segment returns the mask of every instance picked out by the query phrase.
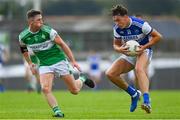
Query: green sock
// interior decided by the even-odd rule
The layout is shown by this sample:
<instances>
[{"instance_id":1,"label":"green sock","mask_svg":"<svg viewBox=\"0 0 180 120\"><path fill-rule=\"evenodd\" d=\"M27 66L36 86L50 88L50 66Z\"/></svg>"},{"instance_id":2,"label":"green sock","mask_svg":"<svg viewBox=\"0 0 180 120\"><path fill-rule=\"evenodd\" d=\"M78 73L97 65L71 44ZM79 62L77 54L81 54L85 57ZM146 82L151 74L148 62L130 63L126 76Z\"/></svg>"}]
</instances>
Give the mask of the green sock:
<instances>
[{"instance_id":1,"label":"green sock","mask_svg":"<svg viewBox=\"0 0 180 120\"><path fill-rule=\"evenodd\" d=\"M55 115L62 112L58 106L54 107L52 109L55 114Z\"/></svg>"},{"instance_id":2,"label":"green sock","mask_svg":"<svg viewBox=\"0 0 180 120\"><path fill-rule=\"evenodd\" d=\"M84 83L86 80L87 79L83 76L79 76L79 79Z\"/></svg>"}]
</instances>

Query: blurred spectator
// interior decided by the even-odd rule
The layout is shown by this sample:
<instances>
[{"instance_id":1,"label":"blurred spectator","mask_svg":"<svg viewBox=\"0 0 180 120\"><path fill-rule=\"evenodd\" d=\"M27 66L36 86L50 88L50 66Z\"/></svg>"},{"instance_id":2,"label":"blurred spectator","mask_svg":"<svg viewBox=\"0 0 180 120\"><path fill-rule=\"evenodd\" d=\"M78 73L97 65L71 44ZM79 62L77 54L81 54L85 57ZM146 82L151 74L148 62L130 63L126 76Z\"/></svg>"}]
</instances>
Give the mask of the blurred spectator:
<instances>
[{"instance_id":1,"label":"blurred spectator","mask_svg":"<svg viewBox=\"0 0 180 120\"><path fill-rule=\"evenodd\" d=\"M96 89L98 88L98 85L102 78L102 73L100 67L101 60L101 56L97 53L94 51L90 51L90 53L87 59L89 65L88 74L93 81L94 79L94 81L96 84L95 90Z\"/></svg>"},{"instance_id":2,"label":"blurred spectator","mask_svg":"<svg viewBox=\"0 0 180 120\"><path fill-rule=\"evenodd\" d=\"M0 33L0 68L2 71L0 71L3 72L3 67L4 63L8 61L10 56L8 55L10 54L9 49L9 39L7 38L7 34L5 33ZM5 88L3 82L3 78L0 78L0 92L4 92L5 90ZM4 74L2 73L0 73L0 74Z\"/></svg>"}]
</instances>

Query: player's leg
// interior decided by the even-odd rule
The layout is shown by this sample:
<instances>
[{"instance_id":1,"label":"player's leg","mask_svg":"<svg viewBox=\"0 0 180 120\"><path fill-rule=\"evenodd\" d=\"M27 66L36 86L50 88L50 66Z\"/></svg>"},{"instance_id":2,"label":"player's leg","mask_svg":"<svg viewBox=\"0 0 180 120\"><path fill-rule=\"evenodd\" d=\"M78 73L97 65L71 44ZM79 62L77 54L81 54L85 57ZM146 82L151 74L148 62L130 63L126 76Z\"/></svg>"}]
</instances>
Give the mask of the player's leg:
<instances>
[{"instance_id":1,"label":"player's leg","mask_svg":"<svg viewBox=\"0 0 180 120\"><path fill-rule=\"evenodd\" d=\"M69 73L72 73L70 71L68 74L64 75L61 75L61 77L65 82L68 87L68 88L71 93L77 95L75 94L79 94L78 93L81 89L83 85L84 82L88 87L93 88L95 87L93 86L95 86L93 81L87 77L84 73L80 73L80 75L78 79L76 81L73 75Z\"/></svg>"},{"instance_id":2,"label":"player's leg","mask_svg":"<svg viewBox=\"0 0 180 120\"><path fill-rule=\"evenodd\" d=\"M146 112L149 113L151 112L150 100L149 95L149 80L147 74L147 70L149 63L149 55L148 57L147 52L144 52L139 56L137 58L135 69L138 82L140 90L142 91L143 95L144 102L143 103L142 108L145 109Z\"/></svg>"},{"instance_id":3,"label":"player's leg","mask_svg":"<svg viewBox=\"0 0 180 120\"><path fill-rule=\"evenodd\" d=\"M133 69L134 67L132 64L123 59L117 59L106 72L106 76L117 86L122 89L125 90L129 87L128 86L127 82L124 81L120 76L121 74L126 73Z\"/></svg>"},{"instance_id":4,"label":"player's leg","mask_svg":"<svg viewBox=\"0 0 180 120\"><path fill-rule=\"evenodd\" d=\"M138 78L136 74L136 71L135 70L133 71L134 75L135 76L133 82L134 80L134 86L137 88L135 89L140 89L139 86L138 82ZM148 75L148 67L145 72L146 72L147 77L149 78Z\"/></svg>"},{"instance_id":5,"label":"player's leg","mask_svg":"<svg viewBox=\"0 0 180 120\"><path fill-rule=\"evenodd\" d=\"M56 72L57 73L58 73L65 82L67 84L68 88L72 94L78 94L78 93L82 87L83 85L83 83L87 85L88 87L93 88L94 86L94 82L85 75L84 73L80 73L79 78L76 80L75 81L73 74L72 76L73 70L71 69L73 69L68 61L64 60L65 61L62 61L53 66Z\"/></svg>"},{"instance_id":6,"label":"player's leg","mask_svg":"<svg viewBox=\"0 0 180 120\"><path fill-rule=\"evenodd\" d=\"M131 96L132 100L130 110L132 112L136 109L138 100L140 96L140 92L139 92L135 89L129 85L120 77L121 74L126 73L133 69L134 67L133 65L126 60L124 59L117 59L112 65L106 72L107 77L112 81L115 85L124 90Z\"/></svg>"},{"instance_id":7,"label":"player's leg","mask_svg":"<svg viewBox=\"0 0 180 120\"><path fill-rule=\"evenodd\" d=\"M64 115L58 106L58 105L57 101L55 97L52 93L52 85L54 77L54 74L52 73L45 73L40 75L40 80L42 91L49 105L52 109L55 115L55 117L64 117Z\"/></svg>"},{"instance_id":8,"label":"player's leg","mask_svg":"<svg viewBox=\"0 0 180 120\"><path fill-rule=\"evenodd\" d=\"M78 94L78 93L81 89L83 85L83 81L79 79L77 80L75 80L73 75L72 74L68 74L66 75L62 75L61 77L65 82L70 92L75 95Z\"/></svg>"}]
</instances>

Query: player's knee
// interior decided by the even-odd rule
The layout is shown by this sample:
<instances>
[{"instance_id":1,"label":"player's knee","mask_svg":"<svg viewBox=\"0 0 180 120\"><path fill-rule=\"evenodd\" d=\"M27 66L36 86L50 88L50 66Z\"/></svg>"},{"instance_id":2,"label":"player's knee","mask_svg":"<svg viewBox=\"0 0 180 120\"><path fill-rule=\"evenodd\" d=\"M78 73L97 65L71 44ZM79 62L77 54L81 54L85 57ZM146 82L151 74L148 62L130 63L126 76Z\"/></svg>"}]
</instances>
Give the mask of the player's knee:
<instances>
[{"instance_id":1,"label":"player's knee","mask_svg":"<svg viewBox=\"0 0 180 120\"><path fill-rule=\"evenodd\" d=\"M77 95L79 92L79 90L77 89L71 89L70 91L73 95Z\"/></svg>"},{"instance_id":2,"label":"player's knee","mask_svg":"<svg viewBox=\"0 0 180 120\"><path fill-rule=\"evenodd\" d=\"M105 73L106 76L110 79L114 77L116 75L114 73L107 70Z\"/></svg>"},{"instance_id":3,"label":"player's knee","mask_svg":"<svg viewBox=\"0 0 180 120\"><path fill-rule=\"evenodd\" d=\"M44 94L47 94L51 92L48 86L44 86L43 88L42 86L42 90Z\"/></svg>"},{"instance_id":4,"label":"player's knee","mask_svg":"<svg viewBox=\"0 0 180 120\"><path fill-rule=\"evenodd\" d=\"M135 67L135 71L137 75L142 74L144 71L145 70L141 67Z\"/></svg>"}]
</instances>

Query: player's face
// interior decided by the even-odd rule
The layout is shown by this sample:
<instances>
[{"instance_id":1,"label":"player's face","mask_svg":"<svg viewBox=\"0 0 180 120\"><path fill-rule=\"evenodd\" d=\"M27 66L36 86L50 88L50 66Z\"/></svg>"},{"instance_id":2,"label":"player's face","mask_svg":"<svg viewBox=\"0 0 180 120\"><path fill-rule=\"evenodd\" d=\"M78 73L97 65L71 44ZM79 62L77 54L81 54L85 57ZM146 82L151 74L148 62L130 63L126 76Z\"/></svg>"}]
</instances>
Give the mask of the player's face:
<instances>
[{"instance_id":1,"label":"player's face","mask_svg":"<svg viewBox=\"0 0 180 120\"><path fill-rule=\"evenodd\" d=\"M35 27L36 28L40 28L43 24L43 22L42 15L37 15L33 18L32 18L31 22L31 26Z\"/></svg>"},{"instance_id":2,"label":"player's face","mask_svg":"<svg viewBox=\"0 0 180 120\"><path fill-rule=\"evenodd\" d=\"M116 24L121 28L125 28L127 25L127 16L126 15L124 16L120 16L116 15L118 16L113 16L113 20L115 23Z\"/></svg>"}]
</instances>

